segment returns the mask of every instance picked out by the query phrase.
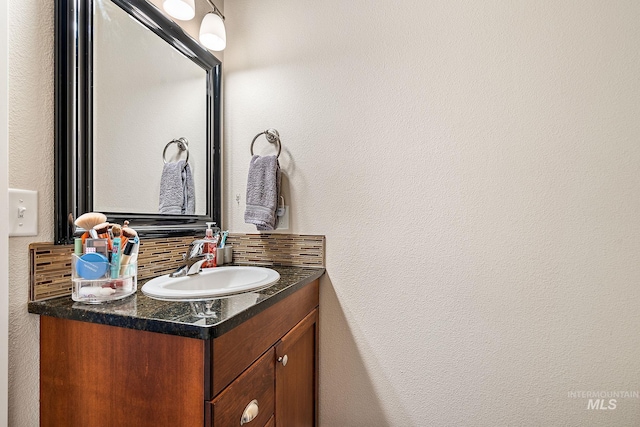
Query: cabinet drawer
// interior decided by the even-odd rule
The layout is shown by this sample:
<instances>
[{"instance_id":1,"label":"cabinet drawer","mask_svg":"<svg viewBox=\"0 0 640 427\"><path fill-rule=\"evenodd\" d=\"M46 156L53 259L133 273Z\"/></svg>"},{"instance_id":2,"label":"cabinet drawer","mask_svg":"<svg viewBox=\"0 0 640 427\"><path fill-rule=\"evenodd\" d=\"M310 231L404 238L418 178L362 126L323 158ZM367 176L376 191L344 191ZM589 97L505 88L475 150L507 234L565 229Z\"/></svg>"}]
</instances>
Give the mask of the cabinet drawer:
<instances>
[{"instance_id":1,"label":"cabinet drawer","mask_svg":"<svg viewBox=\"0 0 640 427\"><path fill-rule=\"evenodd\" d=\"M275 376L275 354L274 349L270 349L212 401L213 427L221 427L240 426L244 411L253 400L257 401L258 412L254 419L243 425L252 426L264 426L273 415L275 403L274 392Z\"/></svg>"}]
</instances>

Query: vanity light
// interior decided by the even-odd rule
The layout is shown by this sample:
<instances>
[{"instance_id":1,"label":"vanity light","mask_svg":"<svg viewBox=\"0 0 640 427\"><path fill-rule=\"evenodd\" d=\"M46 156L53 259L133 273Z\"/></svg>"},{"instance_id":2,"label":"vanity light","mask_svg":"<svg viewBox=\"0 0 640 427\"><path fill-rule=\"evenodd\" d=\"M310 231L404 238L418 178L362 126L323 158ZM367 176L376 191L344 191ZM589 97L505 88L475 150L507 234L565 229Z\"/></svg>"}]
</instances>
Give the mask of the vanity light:
<instances>
[{"instance_id":1,"label":"vanity light","mask_svg":"<svg viewBox=\"0 0 640 427\"><path fill-rule=\"evenodd\" d=\"M195 14L195 7L194 0L163 0L163 6L164 10L171 16L179 20L189 20L194 18Z\"/></svg>"},{"instance_id":2,"label":"vanity light","mask_svg":"<svg viewBox=\"0 0 640 427\"><path fill-rule=\"evenodd\" d=\"M199 34L200 43L210 50L217 51L221 51L225 49L226 45L226 32L224 24L224 16L211 0L207 0L209 4L213 7L213 11L206 14L202 21Z\"/></svg>"}]
</instances>

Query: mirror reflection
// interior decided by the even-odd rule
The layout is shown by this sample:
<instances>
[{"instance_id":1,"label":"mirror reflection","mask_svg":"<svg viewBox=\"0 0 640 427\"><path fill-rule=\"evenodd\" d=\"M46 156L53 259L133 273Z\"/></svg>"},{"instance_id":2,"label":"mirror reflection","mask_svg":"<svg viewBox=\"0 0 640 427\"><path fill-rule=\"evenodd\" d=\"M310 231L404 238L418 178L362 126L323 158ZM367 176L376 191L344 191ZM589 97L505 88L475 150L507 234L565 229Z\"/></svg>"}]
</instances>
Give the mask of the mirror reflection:
<instances>
[{"instance_id":1,"label":"mirror reflection","mask_svg":"<svg viewBox=\"0 0 640 427\"><path fill-rule=\"evenodd\" d=\"M93 132L94 138L93 171L94 211L126 213L125 212L200 215L206 214L206 144L207 114L206 95L207 83L205 70L141 24L109 0L99 0L94 9L93 76ZM184 151L176 144L169 143L178 138L186 138L188 145Z\"/></svg>"}]
</instances>

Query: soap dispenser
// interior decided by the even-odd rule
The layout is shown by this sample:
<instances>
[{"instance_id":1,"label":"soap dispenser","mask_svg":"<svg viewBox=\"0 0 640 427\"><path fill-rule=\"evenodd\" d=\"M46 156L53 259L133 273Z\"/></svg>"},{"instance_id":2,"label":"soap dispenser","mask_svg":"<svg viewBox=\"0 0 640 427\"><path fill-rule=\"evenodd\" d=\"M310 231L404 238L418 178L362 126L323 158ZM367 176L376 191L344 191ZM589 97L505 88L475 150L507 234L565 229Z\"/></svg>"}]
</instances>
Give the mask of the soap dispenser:
<instances>
[{"instance_id":1,"label":"soap dispenser","mask_svg":"<svg viewBox=\"0 0 640 427\"><path fill-rule=\"evenodd\" d=\"M205 256L205 261L202 265L202 268L211 268L217 266L216 261L217 240L214 237L212 226L216 226L216 222L207 222L207 228L204 240L206 241L203 247L203 252Z\"/></svg>"}]
</instances>

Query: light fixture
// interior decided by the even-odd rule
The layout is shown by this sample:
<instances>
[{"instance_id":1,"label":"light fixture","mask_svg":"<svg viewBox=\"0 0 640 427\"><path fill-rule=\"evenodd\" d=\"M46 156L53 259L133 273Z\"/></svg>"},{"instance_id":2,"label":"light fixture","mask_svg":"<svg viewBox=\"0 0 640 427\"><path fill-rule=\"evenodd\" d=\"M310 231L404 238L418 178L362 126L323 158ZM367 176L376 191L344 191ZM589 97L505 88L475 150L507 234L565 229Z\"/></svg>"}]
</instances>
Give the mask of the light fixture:
<instances>
[{"instance_id":1,"label":"light fixture","mask_svg":"<svg viewBox=\"0 0 640 427\"><path fill-rule=\"evenodd\" d=\"M200 43L210 50L217 51L221 51L225 49L226 45L226 32L224 24L224 16L211 0L207 0L214 10L206 14L203 19L200 28L199 37Z\"/></svg>"},{"instance_id":2,"label":"light fixture","mask_svg":"<svg viewBox=\"0 0 640 427\"><path fill-rule=\"evenodd\" d=\"M224 23L225 17L211 0L206 0L214 10L205 14L201 23L199 34L200 43L207 48L214 51L221 51L225 49L226 45L226 32ZM195 16L195 0L163 0L163 9L173 18L184 21L193 19Z\"/></svg>"},{"instance_id":3,"label":"light fixture","mask_svg":"<svg viewBox=\"0 0 640 427\"><path fill-rule=\"evenodd\" d=\"M195 14L195 7L194 0L163 0L163 6L164 10L171 16L177 19L186 21L194 18Z\"/></svg>"}]
</instances>

